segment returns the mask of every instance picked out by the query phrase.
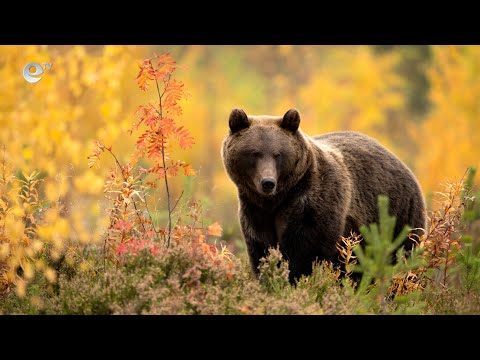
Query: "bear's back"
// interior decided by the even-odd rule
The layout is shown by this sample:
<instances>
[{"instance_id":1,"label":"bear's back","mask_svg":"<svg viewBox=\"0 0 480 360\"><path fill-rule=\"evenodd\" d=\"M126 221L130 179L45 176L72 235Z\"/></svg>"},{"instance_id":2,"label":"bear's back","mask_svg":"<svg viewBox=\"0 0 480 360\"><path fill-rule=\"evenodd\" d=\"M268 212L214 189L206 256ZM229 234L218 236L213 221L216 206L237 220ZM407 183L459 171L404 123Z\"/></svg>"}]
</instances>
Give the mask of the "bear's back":
<instances>
[{"instance_id":1,"label":"bear's back","mask_svg":"<svg viewBox=\"0 0 480 360\"><path fill-rule=\"evenodd\" d=\"M341 153L350 170L358 169L359 171L372 174L372 171L382 173L386 172L390 173L403 172L407 167L403 162L376 140L364 134L350 131L343 131L328 133L311 137L316 145L326 150L333 149ZM409 169L408 176L412 175Z\"/></svg>"},{"instance_id":2,"label":"bear's back","mask_svg":"<svg viewBox=\"0 0 480 360\"><path fill-rule=\"evenodd\" d=\"M364 134L358 132L350 131L340 131L338 132L333 132L327 133L320 135L312 136L312 139L318 144L326 144L335 148L343 152L351 152L362 151L366 149L378 151L382 152L387 149L382 146L378 141Z\"/></svg>"},{"instance_id":3,"label":"bear's back","mask_svg":"<svg viewBox=\"0 0 480 360\"><path fill-rule=\"evenodd\" d=\"M352 207L363 210L352 215L359 224L371 223L376 221L376 212L377 196L381 194L389 196L392 208L399 208L403 209L395 212L400 218L408 217L408 213L413 211L412 207L424 208L422 193L419 185L411 170L397 157L377 141L370 137L361 133L345 131L346 132L334 132L311 137L314 143L324 152L334 152L341 154L342 161L348 172L344 176L353 180L352 199ZM424 227L424 218L420 215L412 226L417 227ZM338 155L333 158L338 159Z\"/></svg>"}]
</instances>

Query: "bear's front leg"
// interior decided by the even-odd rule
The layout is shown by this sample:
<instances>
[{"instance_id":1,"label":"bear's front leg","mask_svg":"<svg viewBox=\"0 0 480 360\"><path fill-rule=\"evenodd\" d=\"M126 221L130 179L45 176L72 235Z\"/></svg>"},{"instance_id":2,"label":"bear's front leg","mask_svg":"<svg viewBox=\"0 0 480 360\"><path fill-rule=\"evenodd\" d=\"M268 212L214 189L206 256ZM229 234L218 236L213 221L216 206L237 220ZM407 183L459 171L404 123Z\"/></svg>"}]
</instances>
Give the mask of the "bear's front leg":
<instances>
[{"instance_id":1,"label":"bear's front leg","mask_svg":"<svg viewBox=\"0 0 480 360\"><path fill-rule=\"evenodd\" d=\"M260 259L268 255L268 248L277 246L278 240L275 231L274 219L273 215L255 206L244 201L241 201L241 205L239 213L240 223L243 236L245 240L249 257L251 267L254 273L258 276L259 272Z\"/></svg>"},{"instance_id":2,"label":"bear's front leg","mask_svg":"<svg viewBox=\"0 0 480 360\"><path fill-rule=\"evenodd\" d=\"M285 219L280 240L280 249L285 258L289 263L289 279L292 284L303 275L307 276L311 274L314 261L318 261L327 260L336 264L338 263L338 251L335 246L339 240L344 228L345 222L341 215L333 212L327 214L316 207L305 206L301 211L288 211L289 217Z\"/></svg>"},{"instance_id":3,"label":"bear's front leg","mask_svg":"<svg viewBox=\"0 0 480 360\"><path fill-rule=\"evenodd\" d=\"M249 257L251 268L254 274L257 276L259 275L259 267L261 258L266 256L268 250L266 246L262 243L255 239L247 237L245 237L247 248L247 250Z\"/></svg>"}]
</instances>

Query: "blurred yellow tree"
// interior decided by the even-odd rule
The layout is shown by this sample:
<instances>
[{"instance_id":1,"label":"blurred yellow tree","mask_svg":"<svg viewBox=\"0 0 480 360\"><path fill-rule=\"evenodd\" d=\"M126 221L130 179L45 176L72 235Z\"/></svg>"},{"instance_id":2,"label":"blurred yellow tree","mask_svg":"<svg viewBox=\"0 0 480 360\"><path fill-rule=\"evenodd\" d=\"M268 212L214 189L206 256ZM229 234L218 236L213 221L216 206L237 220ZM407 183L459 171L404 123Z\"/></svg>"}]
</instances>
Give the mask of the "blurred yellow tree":
<instances>
[{"instance_id":1,"label":"blurred yellow tree","mask_svg":"<svg viewBox=\"0 0 480 360\"><path fill-rule=\"evenodd\" d=\"M42 215L44 220L34 226L39 239L34 248L39 249L44 244L53 244L51 255L55 261L68 243L87 243L101 240L102 225L108 220L101 210L101 192L104 179L88 168L86 159L92 148L93 139L101 139L106 143L115 143L117 152L123 157L130 153L132 139L123 139L132 122L133 112L140 100L133 84L138 69L136 64L149 48L143 47L120 46L0 46L0 99L0 142L17 178L21 180L25 178L21 173L30 174L35 170L41 172L35 177L42 182L37 184L40 198L45 199L48 210ZM2 217L5 226L2 240L2 258L12 259L19 256L15 246L3 246L14 238L22 239L25 246L32 246L28 237L24 238L25 220L29 213L23 209L12 194L19 191L19 185L11 181L14 185L11 190L4 185L3 190L10 192L0 194L1 199L9 199L11 210ZM51 69L46 69L39 82L31 84L22 77L23 68L30 62L52 63ZM14 281L13 271L20 261L6 261L10 268L0 270L9 274L8 281Z\"/></svg>"},{"instance_id":2,"label":"blurred yellow tree","mask_svg":"<svg viewBox=\"0 0 480 360\"><path fill-rule=\"evenodd\" d=\"M468 166L480 167L480 124L479 120L480 114L480 53L480 46L432 46L432 63L427 73L430 84L430 100L433 104L433 108L420 125L410 124L409 129L420 150L416 159L416 172L425 191L432 192L439 188L439 184L449 181L459 181Z\"/></svg>"},{"instance_id":3,"label":"blurred yellow tree","mask_svg":"<svg viewBox=\"0 0 480 360\"><path fill-rule=\"evenodd\" d=\"M300 101L306 109L305 114L306 122L304 126L308 126L310 132L322 133L326 132L351 130L363 132L379 139L388 145L393 146L388 135L389 119L392 113L403 108L404 100L401 90L405 85L405 81L396 74L395 69L399 59L396 53L379 56L375 56L370 48L365 46L352 46L337 49L328 53L324 66L313 69L310 80L300 91Z\"/></svg>"}]
</instances>

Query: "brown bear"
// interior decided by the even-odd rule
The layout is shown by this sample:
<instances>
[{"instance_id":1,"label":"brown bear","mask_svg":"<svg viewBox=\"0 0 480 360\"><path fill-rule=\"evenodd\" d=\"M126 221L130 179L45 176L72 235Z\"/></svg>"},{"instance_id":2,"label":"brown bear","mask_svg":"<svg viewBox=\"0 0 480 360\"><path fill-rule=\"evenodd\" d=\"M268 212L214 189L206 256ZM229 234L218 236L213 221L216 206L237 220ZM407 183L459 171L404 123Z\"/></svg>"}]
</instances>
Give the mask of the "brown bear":
<instances>
[{"instance_id":1,"label":"brown bear","mask_svg":"<svg viewBox=\"0 0 480 360\"><path fill-rule=\"evenodd\" d=\"M334 132L312 137L299 130L300 116L297 110L291 108L283 116L248 116L242 109L233 109L229 118L229 133L223 142L221 151L225 170L238 189L239 213L241 228L246 243L252 269L257 274L260 259L266 255L268 248L278 246L284 257L289 261L290 281L311 273L313 260L328 260L335 264L339 262L336 246L341 236L348 236L352 230L358 234L360 225L378 222L377 196L383 194L390 198L390 213L397 218L395 237L406 224L413 228L426 228L425 204L421 189L415 177L406 165L374 139L356 132ZM403 244L407 251L412 248L413 242L407 238Z\"/></svg>"}]
</instances>

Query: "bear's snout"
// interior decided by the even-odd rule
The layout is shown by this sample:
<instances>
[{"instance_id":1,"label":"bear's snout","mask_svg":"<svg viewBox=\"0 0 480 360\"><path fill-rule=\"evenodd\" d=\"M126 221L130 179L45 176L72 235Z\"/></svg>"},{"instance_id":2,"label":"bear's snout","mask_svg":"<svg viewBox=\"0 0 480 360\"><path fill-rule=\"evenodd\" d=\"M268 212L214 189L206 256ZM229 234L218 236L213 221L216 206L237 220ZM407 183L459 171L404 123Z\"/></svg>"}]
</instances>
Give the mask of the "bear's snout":
<instances>
[{"instance_id":1,"label":"bear's snout","mask_svg":"<svg viewBox=\"0 0 480 360\"><path fill-rule=\"evenodd\" d=\"M262 188L264 192L269 194L269 193L273 192L276 186L276 182L275 179L268 177L267 178L263 178L261 182Z\"/></svg>"}]
</instances>

